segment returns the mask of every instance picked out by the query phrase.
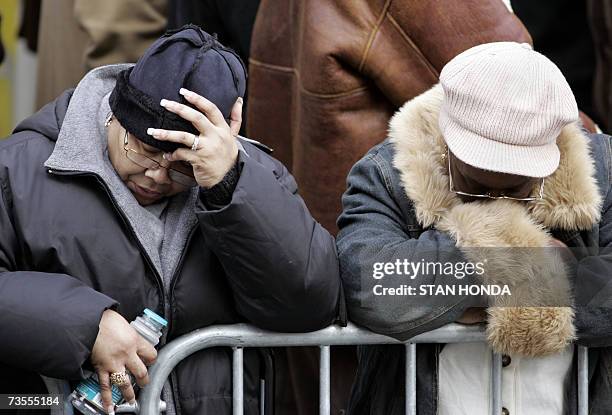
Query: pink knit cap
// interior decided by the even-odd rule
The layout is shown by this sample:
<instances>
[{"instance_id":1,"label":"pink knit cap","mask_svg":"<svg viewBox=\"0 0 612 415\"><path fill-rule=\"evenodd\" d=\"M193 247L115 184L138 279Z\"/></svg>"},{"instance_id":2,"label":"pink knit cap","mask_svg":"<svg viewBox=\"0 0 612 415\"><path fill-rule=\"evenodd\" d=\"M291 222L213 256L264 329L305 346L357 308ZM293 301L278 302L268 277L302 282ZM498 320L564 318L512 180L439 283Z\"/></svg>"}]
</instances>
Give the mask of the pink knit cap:
<instances>
[{"instance_id":1,"label":"pink knit cap","mask_svg":"<svg viewBox=\"0 0 612 415\"><path fill-rule=\"evenodd\" d=\"M511 42L495 42L476 46L456 56L442 69L440 81L444 91L444 98L439 119L439 125L450 151L462 161L480 169L532 177L545 177L553 173L558 167L560 156L556 141L563 127L579 119L576 100L565 78L556 65L543 55L533 50L530 45Z\"/></svg>"}]
</instances>

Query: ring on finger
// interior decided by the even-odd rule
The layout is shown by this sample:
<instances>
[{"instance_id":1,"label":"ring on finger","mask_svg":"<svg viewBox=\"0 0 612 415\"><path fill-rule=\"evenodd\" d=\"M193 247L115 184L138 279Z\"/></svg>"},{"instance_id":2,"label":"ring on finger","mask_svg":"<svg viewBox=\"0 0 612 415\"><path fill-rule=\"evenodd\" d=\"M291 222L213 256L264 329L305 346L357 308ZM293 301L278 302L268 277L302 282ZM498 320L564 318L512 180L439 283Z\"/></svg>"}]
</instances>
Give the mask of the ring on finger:
<instances>
[{"instance_id":1,"label":"ring on finger","mask_svg":"<svg viewBox=\"0 0 612 415\"><path fill-rule=\"evenodd\" d=\"M131 384L131 381L129 376L127 372L124 370L125 371L117 372L112 372L109 376L111 384L113 384L120 387L122 386L126 386Z\"/></svg>"},{"instance_id":2,"label":"ring on finger","mask_svg":"<svg viewBox=\"0 0 612 415\"><path fill-rule=\"evenodd\" d=\"M193 143L191 147L191 150L196 151L198 148L199 143L200 139L200 136L194 134L194 139Z\"/></svg>"}]
</instances>

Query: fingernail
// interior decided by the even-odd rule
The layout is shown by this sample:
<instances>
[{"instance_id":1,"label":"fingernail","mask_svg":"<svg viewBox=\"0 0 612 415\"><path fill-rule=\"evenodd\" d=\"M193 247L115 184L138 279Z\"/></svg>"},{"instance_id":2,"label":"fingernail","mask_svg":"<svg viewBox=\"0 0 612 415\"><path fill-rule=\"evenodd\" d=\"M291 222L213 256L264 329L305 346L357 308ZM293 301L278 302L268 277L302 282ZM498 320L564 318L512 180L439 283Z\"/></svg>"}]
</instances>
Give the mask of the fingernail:
<instances>
[{"instance_id":1,"label":"fingernail","mask_svg":"<svg viewBox=\"0 0 612 415\"><path fill-rule=\"evenodd\" d=\"M184 88L180 88L179 93L184 96L188 96L192 94L192 91L188 90Z\"/></svg>"},{"instance_id":2,"label":"fingernail","mask_svg":"<svg viewBox=\"0 0 612 415\"><path fill-rule=\"evenodd\" d=\"M166 99L163 99L160 101L160 105L164 107L168 104L168 101Z\"/></svg>"},{"instance_id":3,"label":"fingernail","mask_svg":"<svg viewBox=\"0 0 612 415\"><path fill-rule=\"evenodd\" d=\"M108 415L115 415L114 408L114 406L109 406L107 411Z\"/></svg>"},{"instance_id":4,"label":"fingernail","mask_svg":"<svg viewBox=\"0 0 612 415\"><path fill-rule=\"evenodd\" d=\"M150 135L156 134L155 133L155 129L153 128L148 128L147 130L147 134Z\"/></svg>"},{"instance_id":5,"label":"fingernail","mask_svg":"<svg viewBox=\"0 0 612 415\"><path fill-rule=\"evenodd\" d=\"M171 154L169 153L164 153L162 157L164 158L162 159L169 160L170 160L171 156Z\"/></svg>"},{"instance_id":6,"label":"fingernail","mask_svg":"<svg viewBox=\"0 0 612 415\"><path fill-rule=\"evenodd\" d=\"M239 101L242 105L243 101L243 98L242 97L238 97L238 103Z\"/></svg>"}]
</instances>

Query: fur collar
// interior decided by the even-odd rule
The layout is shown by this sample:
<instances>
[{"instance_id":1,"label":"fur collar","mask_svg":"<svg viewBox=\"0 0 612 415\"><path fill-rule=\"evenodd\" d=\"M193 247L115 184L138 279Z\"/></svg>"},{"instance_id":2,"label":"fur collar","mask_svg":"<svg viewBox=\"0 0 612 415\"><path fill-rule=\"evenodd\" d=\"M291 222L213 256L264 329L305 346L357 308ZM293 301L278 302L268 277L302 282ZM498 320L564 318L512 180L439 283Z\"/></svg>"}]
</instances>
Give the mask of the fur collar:
<instances>
[{"instance_id":1,"label":"fur collar","mask_svg":"<svg viewBox=\"0 0 612 415\"><path fill-rule=\"evenodd\" d=\"M589 153L588 139L575 123L565 127L557 139L561 154L559 168L545 181L544 200L527 204L505 200L480 201L472 203L463 203L449 188L448 168L441 156L445 150L445 143L438 126L438 116L443 97L443 90L439 85L408 102L399 110L390 122L390 139L395 147L394 167L399 170L406 195L414 202L417 220L424 227L433 227L448 234L455 240L457 246L472 263L482 262L487 264L481 281L487 284L508 284L513 292L509 297L490 297L486 334L489 343L496 352L529 356L542 356L561 352L575 337L573 303L569 278L559 251L546 252L541 249L489 249L503 247L521 247L542 248L551 246L552 240L548 230L559 229L572 231L589 230L599 221L602 202L594 175L594 163Z\"/></svg>"},{"instance_id":2,"label":"fur collar","mask_svg":"<svg viewBox=\"0 0 612 415\"><path fill-rule=\"evenodd\" d=\"M441 157L445 149L445 143L438 126L438 117L443 97L443 90L439 84L428 91L408 102L396 113L390 122L389 137L395 148L394 166L400 171L403 185L407 195L414 203L418 221L424 227L434 226L443 218L450 209L462 203L458 196L449 191L448 167ZM527 208L532 219L548 229L579 230L589 230L599 221L602 202L594 175L595 169L593 160L589 153L588 139L582 132L577 124L571 124L563 129L557 140L561 155L559 168L545 181L544 200L528 203Z\"/></svg>"}]
</instances>

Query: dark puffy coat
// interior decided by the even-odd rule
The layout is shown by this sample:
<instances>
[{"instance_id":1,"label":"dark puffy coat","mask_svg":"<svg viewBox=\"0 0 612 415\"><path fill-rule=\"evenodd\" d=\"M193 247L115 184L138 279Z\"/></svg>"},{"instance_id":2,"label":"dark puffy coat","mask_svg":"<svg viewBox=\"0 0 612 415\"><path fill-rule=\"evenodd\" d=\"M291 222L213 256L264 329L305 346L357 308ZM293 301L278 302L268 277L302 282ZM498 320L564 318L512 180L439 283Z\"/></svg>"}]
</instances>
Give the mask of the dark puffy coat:
<instances>
[{"instance_id":1,"label":"dark puffy coat","mask_svg":"<svg viewBox=\"0 0 612 415\"><path fill-rule=\"evenodd\" d=\"M43 165L53 150L71 95L68 91L20 125L11 137L0 143L0 314L0 372L5 380L10 379L11 391L35 391L39 373L52 377L77 380L81 377L97 335L99 320L104 309L115 307L130 322L147 307L163 315L165 297L161 278L101 180L93 174L48 171ZM195 329L216 324L229 324L246 321L266 329L293 332L316 330L330 324L339 316L340 285L334 240L311 216L297 192L295 181L282 164L249 143L243 142L248 157L241 157L241 175L231 203L222 209L209 212L200 201L196 207L198 223L193 229L173 277L168 298L170 303L168 341ZM171 377L177 411L183 414L222 414L231 412L231 350L217 348L196 353L180 363ZM258 413L260 363L254 350L245 352L245 408L247 413Z\"/></svg>"}]
</instances>

